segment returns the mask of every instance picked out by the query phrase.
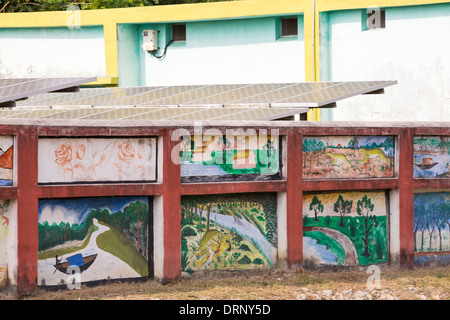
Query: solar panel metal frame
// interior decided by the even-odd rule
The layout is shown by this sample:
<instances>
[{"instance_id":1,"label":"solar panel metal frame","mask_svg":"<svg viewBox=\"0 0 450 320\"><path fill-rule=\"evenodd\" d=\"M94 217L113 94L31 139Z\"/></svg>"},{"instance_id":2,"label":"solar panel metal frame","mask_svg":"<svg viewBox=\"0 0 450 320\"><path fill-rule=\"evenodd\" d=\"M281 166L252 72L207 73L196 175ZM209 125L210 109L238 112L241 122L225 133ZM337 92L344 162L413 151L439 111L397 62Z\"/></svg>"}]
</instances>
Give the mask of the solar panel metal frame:
<instances>
[{"instance_id":1,"label":"solar panel metal frame","mask_svg":"<svg viewBox=\"0 0 450 320\"><path fill-rule=\"evenodd\" d=\"M0 104L2 104L26 98L33 95L49 92L56 91L78 86L82 84L92 82L97 80L97 77L76 77L72 78L32 78L20 81L22 79L3 79L4 84L0 88ZM11 84L7 85L8 81L9 80Z\"/></svg>"}]
</instances>

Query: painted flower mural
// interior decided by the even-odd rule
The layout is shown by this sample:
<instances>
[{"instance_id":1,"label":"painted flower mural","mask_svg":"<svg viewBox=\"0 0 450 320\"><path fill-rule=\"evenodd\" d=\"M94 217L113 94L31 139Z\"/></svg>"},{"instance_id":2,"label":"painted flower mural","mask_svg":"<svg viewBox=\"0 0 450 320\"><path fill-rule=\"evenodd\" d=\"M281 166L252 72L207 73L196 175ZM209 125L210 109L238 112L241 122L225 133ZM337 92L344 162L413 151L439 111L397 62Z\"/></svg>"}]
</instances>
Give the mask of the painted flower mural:
<instances>
[{"instance_id":1,"label":"painted flower mural","mask_svg":"<svg viewBox=\"0 0 450 320\"><path fill-rule=\"evenodd\" d=\"M39 183L45 183L62 182L67 183L101 181L156 181L156 138L148 138L113 139L103 138L68 138L46 139L39 139Z\"/></svg>"}]
</instances>

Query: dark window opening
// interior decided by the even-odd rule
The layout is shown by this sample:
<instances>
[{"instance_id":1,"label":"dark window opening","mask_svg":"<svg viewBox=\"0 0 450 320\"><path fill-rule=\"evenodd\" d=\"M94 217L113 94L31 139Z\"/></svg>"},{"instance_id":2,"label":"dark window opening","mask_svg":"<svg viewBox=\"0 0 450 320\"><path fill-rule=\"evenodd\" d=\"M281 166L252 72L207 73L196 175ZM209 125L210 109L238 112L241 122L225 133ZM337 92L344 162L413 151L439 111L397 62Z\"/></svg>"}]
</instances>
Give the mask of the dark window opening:
<instances>
[{"instance_id":1,"label":"dark window opening","mask_svg":"<svg viewBox=\"0 0 450 320\"><path fill-rule=\"evenodd\" d=\"M288 18L282 18L281 21L281 35L282 37L289 36L297 36L298 34L298 22L297 17L292 17Z\"/></svg>"},{"instance_id":2,"label":"dark window opening","mask_svg":"<svg viewBox=\"0 0 450 320\"><path fill-rule=\"evenodd\" d=\"M185 42L186 40L186 24L173 24L172 27L172 40L176 42Z\"/></svg>"}]
</instances>

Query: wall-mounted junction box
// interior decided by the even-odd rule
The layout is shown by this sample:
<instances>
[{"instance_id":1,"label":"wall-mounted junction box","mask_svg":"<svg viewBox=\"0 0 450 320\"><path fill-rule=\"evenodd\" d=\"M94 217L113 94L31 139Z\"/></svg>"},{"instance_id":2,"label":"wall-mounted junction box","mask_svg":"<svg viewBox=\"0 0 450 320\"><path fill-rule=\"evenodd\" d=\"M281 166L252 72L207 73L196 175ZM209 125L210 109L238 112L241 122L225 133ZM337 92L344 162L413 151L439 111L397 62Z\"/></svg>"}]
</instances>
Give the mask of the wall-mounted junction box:
<instances>
[{"instance_id":1,"label":"wall-mounted junction box","mask_svg":"<svg viewBox=\"0 0 450 320\"><path fill-rule=\"evenodd\" d=\"M142 37L143 35L143 43L142 47L145 51L150 52L151 52L155 51L159 49L158 44L158 35L159 31L150 29L146 30L143 30Z\"/></svg>"}]
</instances>

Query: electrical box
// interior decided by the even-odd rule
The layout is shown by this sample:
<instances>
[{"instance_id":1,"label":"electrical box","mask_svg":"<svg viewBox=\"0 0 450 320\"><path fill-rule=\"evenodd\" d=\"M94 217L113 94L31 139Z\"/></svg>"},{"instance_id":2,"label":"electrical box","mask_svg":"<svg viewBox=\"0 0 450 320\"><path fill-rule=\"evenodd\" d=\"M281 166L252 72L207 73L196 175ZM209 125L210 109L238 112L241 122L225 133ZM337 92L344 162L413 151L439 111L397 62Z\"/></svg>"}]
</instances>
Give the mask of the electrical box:
<instances>
[{"instance_id":1,"label":"electrical box","mask_svg":"<svg viewBox=\"0 0 450 320\"><path fill-rule=\"evenodd\" d=\"M151 52L155 51L159 49L158 44L158 35L159 31L150 29L148 30L143 30L143 44L142 46L143 50L148 51L146 52Z\"/></svg>"}]
</instances>

